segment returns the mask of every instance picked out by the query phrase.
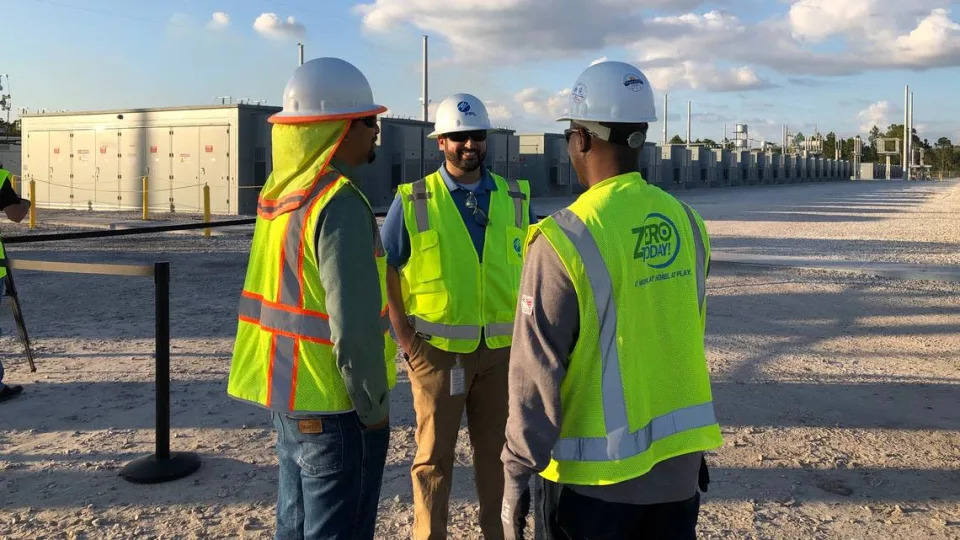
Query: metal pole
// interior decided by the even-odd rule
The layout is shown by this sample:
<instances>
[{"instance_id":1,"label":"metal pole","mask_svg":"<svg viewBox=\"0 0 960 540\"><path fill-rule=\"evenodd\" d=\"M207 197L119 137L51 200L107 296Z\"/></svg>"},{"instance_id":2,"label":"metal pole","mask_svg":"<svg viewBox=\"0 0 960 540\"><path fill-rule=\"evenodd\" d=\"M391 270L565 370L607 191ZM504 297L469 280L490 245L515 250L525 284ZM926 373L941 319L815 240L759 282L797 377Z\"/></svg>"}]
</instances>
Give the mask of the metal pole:
<instances>
[{"instance_id":1,"label":"metal pole","mask_svg":"<svg viewBox=\"0 0 960 540\"><path fill-rule=\"evenodd\" d=\"M155 319L156 331L155 354L156 390L156 449L155 454L158 460L169 459L169 346L170 328L169 313L170 267L169 262L155 263Z\"/></svg>"},{"instance_id":2,"label":"metal pole","mask_svg":"<svg viewBox=\"0 0 960 540\"><path fill-rule=\"evenodd\" d=\"M298 65L302 66L304 63L304 46L302 43L298 43L298 51L299 63Z\"/></svg>"},{"instance_id":3,"label":"metal pole","mask_svg":"<svg viewBox=\"0 0 960 540\"><path fill-rule=\"evenodd\" d=\"M908 165L912 165L914 152L913 134L914 128L914 110L913 91L910 92L909 111L909 129L907 134L910 142L910 153L908 156ZM911 170L911 180L914 178Z\"/></svg>"},{"instance_id":4,"label":"metal pole","mask_svg":"<svg viewBox=\"0 0 960 540\"><path fill-rule=\"evenodd\" d=\"M909 138L907 133L909 122L909 96L910 94L909 85L905 85L904 104L903 142L902 154L903 176L904 180L909 180L909 168L907 167L909 152Z\"/></svg>"},{"instance_id":5,"label":"metal pole","mask_svg":"<svg viewBox=\"0 0 960 540\"><path fill-rule=\"evenodd\" d=\"M691 121L692 123L691 116L691 102L692 101L688 100L687 107L687 121L686 142L687 146L691 145Z\"/></svg>"},{"instance_id":6,"label":"metal pole","mask_svg":"<svg viewBox=\"0 0 960 540\"><path fill-rule=\"evenodd\" d=\"M428 120L429 111L428 88L428 35L423 35L422 45L423 49L422 54L422 94L421 99L422 103L421 120L426 123ZM426 177L425 152L425 140L424 127L420 127L420 178Z\"/></svg>"},{"instance_id":7,"label":"metal pole","mask_svg":"<svg viewBox=\"0 0 960 540\"><path fill-rule=\"evenodd\" d=\"M665 93L664 96L663 119L663 129L662 144L665 145L668 143L668 94Z\"/></svg>"}]
</instances>

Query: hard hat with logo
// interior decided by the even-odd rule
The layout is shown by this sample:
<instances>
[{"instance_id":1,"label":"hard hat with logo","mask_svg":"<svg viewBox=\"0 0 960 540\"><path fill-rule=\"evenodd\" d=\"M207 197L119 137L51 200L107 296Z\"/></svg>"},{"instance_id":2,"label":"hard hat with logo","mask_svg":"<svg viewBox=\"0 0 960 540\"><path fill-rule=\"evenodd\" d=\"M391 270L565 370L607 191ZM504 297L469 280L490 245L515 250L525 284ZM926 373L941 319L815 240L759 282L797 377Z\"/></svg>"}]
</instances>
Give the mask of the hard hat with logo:
<instances>
[{"instance_id":1,"label":"hard hat with logo","mask_svg":"<svg viewBox=\"0 0 960 540\"><path fill-rule=\"evenodd\" d=\"M470 94L458 93L450 96L443 100L438 107L436 115L435 130L427 136L431 138L436 138L441 135L458 132L482 130L488 130L492 128L485 106L478 98Z\"/></svg>"},{"instance_id":2,"label":"hard hat with logo","mask_svg":"<svg viewBox=\"0 0 960 540\"><path fill-rule=\"evenodd\" d=\"M615 61L605 61L593 65L584 70L570 91L569 108L557 121L580 121L633 124L653 122L657 120L652 89L646 76L637 68L627 63Z\"/></svg>"},{"instance_id":3,"label":"hard hat with logo","mask_svg":"<svg viewBox=\"0 0 960 540\"><path fill-rule=\"evenodd\" d=\"M280 124L295 124L360 118L385 112L387 108L374 103L371 88L365 76L354 65L339 58L325 57L311 60L298 67L287 83L283 95L283 110L269 118L269 122Z\"/></svg>"}]
</instances>

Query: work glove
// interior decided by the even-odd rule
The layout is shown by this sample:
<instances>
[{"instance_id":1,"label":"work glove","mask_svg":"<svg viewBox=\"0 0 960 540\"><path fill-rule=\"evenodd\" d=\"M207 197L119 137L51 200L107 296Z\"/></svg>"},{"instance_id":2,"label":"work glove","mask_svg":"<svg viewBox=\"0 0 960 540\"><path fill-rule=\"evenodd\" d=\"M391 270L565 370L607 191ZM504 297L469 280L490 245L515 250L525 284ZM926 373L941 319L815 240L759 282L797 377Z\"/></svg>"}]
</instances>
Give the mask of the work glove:
<instances>
[{"instance_id":1,"label":"work glove","mask_svg":"<svg viewBox=\"0 0 960 540\"><path fill-rule=\"evenodd\" d=\"M516 500L511 501L511 497L505 497L502 504L501 517L504 533L505 540L523 540L527 516L529 512L531 503L530 487L525 487Z\"/></svg>"}]
</instances>

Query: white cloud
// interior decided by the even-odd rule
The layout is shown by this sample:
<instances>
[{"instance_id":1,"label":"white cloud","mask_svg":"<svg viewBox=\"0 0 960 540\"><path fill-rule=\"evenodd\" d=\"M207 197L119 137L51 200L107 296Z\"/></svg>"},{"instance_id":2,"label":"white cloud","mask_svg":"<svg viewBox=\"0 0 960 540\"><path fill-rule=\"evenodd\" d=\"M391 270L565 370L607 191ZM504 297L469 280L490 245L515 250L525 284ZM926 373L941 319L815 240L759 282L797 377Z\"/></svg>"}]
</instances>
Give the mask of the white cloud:
<instances>
[{"instance_id":1,"label":"white cloud","mask_svg":"<svg viewBox=\"0 0 960 540\"><path fill-rule=\"evenodd\" d=\"M661 92L682 88L699 89L718 92L752 90L768 88L774 86L769 81L759 76L753 68L746 66L736 68L722 69L711 64L692 61L685 61L669 66L648 68L644 70L655 90Z\"/></svg>"},{"instance_id":2,"label":"white cloud","mask_svg":"<svg viewBox=\"0 0 960 540\"><path fill-rule=\"evenodd\" d=\"M207 22L206 27L209 30L217 31L225 29L229 26L230 18L226 12L218 11L212 14L211 20Z\"/></svg>"},{"instance_id":3,"label":"white cloud","mask_svg":"<svg viewBox=\"0 0 960 540\"><path fill-rule=\"evenodd\" d=\"M289 16L286 20L281 20L276 13L262 13L254 22L253 27L257 32L266 37L277 40L281 40L301 38L305 33L305 28L303 24L297 22L293 16Z\"/></svg>"},{"instance_id":4,"label":"white cloud","mask_svg":"<svg viewBox=\"0 0 960 540\"><path fill-rule=\"evenodd\" d=\"M536 122L552 122L567 109L570 89L566 88L553 94L538 88L525 88L513 96L514 102L519 105L526 117Z\"/></svg>"},{"instance_id":5,"label":"white cloud","mask_svg":"<svg viewBox=\"0 0 960 540\"><path fill-rule=\"evenodd\" d=\"M600 63L605 62L608 60L607 56L602 56L590 62L590 66L592 66Z\"/></svg>"},{"instance_id":6,"label":"white cloud","mask_svg":"<svg viewBox=\"0 0 960 540\"><path fill-rule=\"evenodd\" d=\"M890 52L894 59L916 66L931 65L956 65L960 59L960 25L949 18L949 12L945 9L934 9L910 33L897 37L892 44Z\"/></svg>"},{"instance_id":7,"label":"white cloud","mask_svg":"<svg viewBox=\"0 0 960 540\"><path fill-rule=\"evenodd\" d=\"M891 104L887 101L880 101L871 104L865 109L860 111L857 116L861 123L859 127L861 132L867 132L871 130L873 126L878 126L883 132L890 123L889 119L892 112Z\"/></svg>"},{"instance_id":8,"label":"white cloud","mask_svg":"<svg viewBox=\"0 0 960 540\"><path fill-rule=\"evenodd\" d=\"M505 105L494 102L487 102L485 105L491 122L495 124L501 124L511 120L514 118L513 112Z\"/></svg>"}]
</instances>

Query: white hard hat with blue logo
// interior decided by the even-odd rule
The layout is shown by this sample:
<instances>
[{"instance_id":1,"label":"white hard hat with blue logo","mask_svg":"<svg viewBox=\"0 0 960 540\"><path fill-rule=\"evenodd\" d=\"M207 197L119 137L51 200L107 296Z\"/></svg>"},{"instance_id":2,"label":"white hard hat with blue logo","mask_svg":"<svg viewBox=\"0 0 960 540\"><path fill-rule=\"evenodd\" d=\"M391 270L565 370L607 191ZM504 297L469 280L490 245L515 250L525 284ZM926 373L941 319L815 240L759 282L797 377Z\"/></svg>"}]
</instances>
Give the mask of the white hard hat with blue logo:
<instances>
[{"instance_id":1,"label":"white hard hat with blue logo","mask_svg":"<svg viewBox=\"0 0 960 540\"><path fill-rule=\"evenodd\" d=\"M615 61L605 61L592 65L582 72L570 92L568 110L556 121L580 121L629 124L649 123L657 120L653 93L648 79L640 70L631 64Z\"/></svg>"},{"instance_id":2,"label":"white hard hat with blue logo","mask_svg":"<svg viewBox=\"0 0 960 540\"><path fill-rule=\"evenodd\" d=\"M435 130L427 136L431 138L436 138L441 135L459 132L483 130L488 130L492 128L485 106L476 96L464 93L458 93L445 98L438 107L436 114Z\"/></svg>"}]
</instances>

